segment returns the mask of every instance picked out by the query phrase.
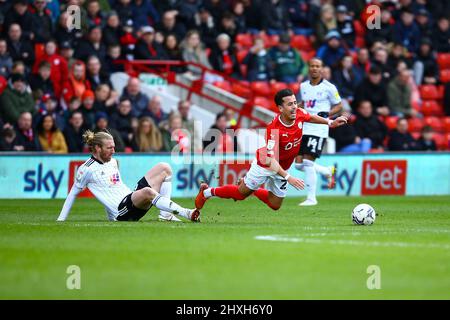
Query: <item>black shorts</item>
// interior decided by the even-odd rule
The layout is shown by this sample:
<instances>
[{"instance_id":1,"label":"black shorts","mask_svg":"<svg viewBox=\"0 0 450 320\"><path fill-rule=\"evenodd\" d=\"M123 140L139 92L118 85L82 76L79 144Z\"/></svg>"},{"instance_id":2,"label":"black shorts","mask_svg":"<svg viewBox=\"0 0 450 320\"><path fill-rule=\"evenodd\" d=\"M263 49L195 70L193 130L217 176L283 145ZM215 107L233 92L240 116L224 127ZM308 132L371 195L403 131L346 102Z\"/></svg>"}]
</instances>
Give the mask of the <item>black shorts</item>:
<instances>
[{"instance_id":1,"label":"black shorts","mask_svg":"<svg viewBox=\"0 0 450 320\"><path fill-rule=\"evenodd\" d=\"M314 156L316 158L320 158L322 151L324 145L326 141L326 138L319 137L317 136L307 135L303 135L299 153L299 155L304 155L306 154Z\"/></svg>"},{"instance_id":2,"label":"black shorts","mask_svg":"<svg viewBox=\"0 0 450 320\"><path fill-rule=\"evenodd\" d=\"M132 193L130 193L122 200L118 207L119 214L116 218L117 221L137 221L141 219L145 215L149 209L140 209L135 207L132 202L131 197ZM145 187L150 187L150 186L144 176L143 178L139 180L136 187L134 191L140 190Z\"/></svg>"}]
</instances>

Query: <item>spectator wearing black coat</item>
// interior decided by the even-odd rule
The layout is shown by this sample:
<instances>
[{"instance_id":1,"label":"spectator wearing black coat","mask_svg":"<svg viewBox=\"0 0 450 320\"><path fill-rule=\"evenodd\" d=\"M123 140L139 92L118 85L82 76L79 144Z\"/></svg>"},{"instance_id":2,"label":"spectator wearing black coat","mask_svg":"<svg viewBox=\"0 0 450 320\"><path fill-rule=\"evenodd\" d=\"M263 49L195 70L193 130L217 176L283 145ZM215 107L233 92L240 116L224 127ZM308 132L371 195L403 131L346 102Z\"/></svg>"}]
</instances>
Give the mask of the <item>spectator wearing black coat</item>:
<instances>
[{"instance_id":1,"label":"spectator wearing black coat","mask_svg":"<svg viewBox=\"0 0 450 320\"><path fill-rule=\"evenodd\" d=\"M35 55L33 46L31 42L25 38L22 38L22 30L19 24L12 23L8 30L8 37L7 42L10 55L14 62L19 60L24 62L25 65L30 69L33 65L35 59Z\"/></svg>"},{"instance_id":2,"label":"spectator wearing black coat","mask_svg":"<svg viewBox=\"0 0 450 320\"><path fill-rule=\"evenodd\" d=\"M32 117L31 113L27 112L23 112L19 117L17 124L15 146L16 146L15 151L40 151L42 150L39 142L37 133L35 131L32 126Z\"/></svg>"},{"instance_id":3,"label":"spectator wearing black coat","mask_svg":"<svg viewBox=\"0 0 450 320\"><path fill-rule=\"evenodd\" d=\"M106 19L106 25L103 30L103 35L102 39L105 44L107 47L113 45L119 44L120 42L121 30L120 25L120 21L117 12L113 11L110 11Z\"/></svg>"},{"instance_id":4,"label":"spectator wearing black coat","mask_svg":"<svg viewBox=\"0 0 450 320\"><path fill-rule=\"evenodd\" d=\"M390 113L388 106L387 88L382 82L382 77L381 70L375 66L370 68L369 74L367 76L360 84L356 89L356 91L353 103L353 108L355 111L360 102L366 100L370 101L376 113L385 116L389 115Z\"/></svg>"},{"instance_id":5,"label":"spectator wearing black coat","mask_svg":"<svg viewBox=\"0 0 450 320\"><path fill-rule=\"evenodd\" d=\"M431 41L427 38L423 38L416 56L413 68L414 74L414 80L417 85L426 84L437 84L439 77L439 68L436 62L436 57L431 47Z\"/></svg>"},{"instance_id":6,"label":"spectator wearing black coat","mask_svg":"<svg viewBox=\"0 0 450 320\"><path fill-rule=\"evenodd\" d=\"M355 121L353 125L355 129L358 136L362 139L366 138L370 139L371 143L371 147L375 149L383 149L383 145L387 134L387 129L385 125L373 112L371 101L364 100L359 103L357 110L357 116Z\"/></svg>"},{"instance_id":7,"label":"spectator wearing black coat","mask_svg":"<svg viewBox=\"0 0 450 320\"><path fill-rule=\"evenodd\" d=\"M46 94L54 95L54 87L53 83L50 78L51 72L51 64L46 61L42 61L39 66L38 73L36 74L31 74L29 84L34 94L39 91L41 95Z\"/></svg>"},{"instance_id":8,"label":"spectator wearing black coat","mask_svg":"<svg viewBox=\"0 0 450 320\"><path fill-rule=\"evenodd\" d=\"M350 55L343 57L340 63L340 68L333 73L333 81L340 93L341 97L345 98L352 101L357 87L362 80L359 73L358 73L353 65L353 59Z\"/></svg>"},{"instance_id":9,"label":"spectator wearing black coat","mask_svg":"<svg viewBox=\"0 0 450 320\"><path fill-rule=\"evenodd\" d=\"M420 30L414 20L414 13L410 9L404 8L401 13L400 20L395 23L394 28L394 40L400 43L405 47L411 52L417 51L419 45L420 39Z\"/></svg>"},{"instance_id":10,"label":"spectator wearing black coat","mask_svg":"<svg viewBox=\"0 0 450 320\"><path fill-rule=\"evenodd\" d=\"M47 2L46 0L34 0L32 6L30 6L29 10L32 16L33 22L33 28L34 38L33 40L37 43L45 43L49 41L53 36L54 29L50 10L46 8Z\"/></svg>"},{"instance_id":11,"label":"spectator wearing black coat","mask_svg":"<svg viewBox=\"0 0 450 320\"><path fill-rule=\"evenodd\" d=\"M413 151L418 149L418 145L417 142L408 131L408 121L404 118L399 118L397 121L397 126L394 130L389 133L388 150L391 151Z\"/></svg>"},{"instance_id":12,"label":"spectator wearing black coat","mask_svg":"<svg viewBox=\"0 0 450 320\"><path fill-rule=\"evenodd\" d=\"M449 18L445 16L443 16L438 19L436 28L434 29L433 34L432 40L433 44L433 48L438 52L441 52L446 53L450 52L450 41L449 43L450 35L450 25Z\"/></svg>"},{"instance_id":13,"label":"spectator wearing black coat","mask_svg":"<svg viewBox=\"0 0 450 320\"><path fill-rule=\"evenodd\" d=\"M166 54L160 44L155 41L155 32L152 26L145 26L141 28L141 38L137 41L136 46L134 51L134 55L135 59L152 60L161 60L166 58Z\"/></svg>"},{"instance_id":14,"label":"spectator wearing black coat","mask_svg":"<svg viewBox=\"0 0 450 320\"><path fill-rule=\"evenodd\" d=\"M285 33L292 29L292 24L289 18L289 14L282 0L270 0L268 1L263 1L261 5L261 17L262 29L270 34L280 34Z\"/></svg>"},{"instance_id":15,"label":"spectator wearing black coat","mask_svg":"<svg viewBox=\"0 0 450 320\"><path fill-rule=\"evenodd\" d=\"M389 43L393 41L393 25L391 24L392 14L387 8L383 8L381 11L380 28L367 29L365 37L367 47L371 48L373 44L378 41L385 41Z\"/></svg>"},{"instance_id":16,"label":"spectator wearing black coat","mask_svg":"<svg viewBox=\"0 0 450 320\"><path fill-rule=\"evenodd\" d=\"M30 41L34 41L35 35L34 36L35 31L34 29L38 27L34 22L33 15L28 9L28 4L29 4L27 0L14 0L13 5L9 11L5 16L3 23L3 30L9 30L12 24L17 24L21 27L22 35L23 39Z\"/></svg>"},{"instance_id":17,"label":"spectator wearing black coat","mask_svg":"<svg viewBox=\"0 0 450 320\"><path fill-rule=\"evenodd\" d=\"M86 39L80 42L75 51L74 57L81 60L85 61L91 56L97 56L103 64L106 56L106 48L102 41L102 31L101 27L97 26L93 26L89 28L89 32Z\"/></svg>"},{"instance_id":18,"label":"spectator wearing black coat","mask_svg":"<svg viewBox=\"0 0 450 320\"><path fill-rule=\"evenodd\" d=\"M155 26L156 31L159 32L165 37L169 34L175 34L179 42L183 39L186 33L187 32L185 27L181 22L177 21L177 17L175 13L171 11L170 11L163 13L161 21Z\"/></svg>"},{"instance_id":19,"label":"spectator wearing black coat","mask_svg":"<svg viewBox=\"0 0 450 320\"><path fill-rule=\"evenodd\" d=\"M344 5L339 5L336 10L337 14L337 29L341 35L344 43L348 49L354 48L355 44L355 39L356 35L354 27L354 21L352 16L348 12L348 8Z\"/></svg>"},{"instance_id":20,"label":"spectator wearing black coat","mask_svg":"<svg viewBox=\"0 0 450 320\"><path fill-rule=\"evenodd\" d=\"M424 151L436 151L437 149L436 143L433 139L433 131L432 127L428 126L424 126L422 130L422 134L420 138L418 139L417 144L417 150Z\"/></svg>"},{"instance_id":21,"label":"spectator wearing black coat","mask_svg":"<svg viewBox=\"0 0 450 320\"><path fill-rule=\"evenodd\" d=\"M231 77L239 79L241 76L240 67L235 54L230 46L231 42L230 38L227 34L223 33L217 37L217 44L215 48L212 52L209 58L211 64L214 70L221 72Z\"/></svg>"},{"instance_id":22,"label":"spectator wearing black coat","mask_svg":"<svg viewBox=\"0 0 450 320\"><path fill-rule=\"evenodd\" d=\"M84 125L84 121L82 112L78 111L74 111L70 116L68 124L63 132L67 145L69 153L79 153L83 152L84 147L83 134L85 130Z\"/></svg>"},{"instance_id":23,"label":"spectator wearing black coat","mask_svg":"<svg viewBox=\"0 0 450 320\"><path fill-rule=\"evenodd\" d=\"M243 60L243 64L247 65L247 79L250 81L271 81L274 77L273 72L271 66L271 59L269 53L264 46L264 41L261 39L255 39L254 44L247 55Z\"/></svg>"},{"instance_id":24,"label":"spectator wearing black coat","mask_svg":"<svg viewBox=\"0 0 450 320\"><path fill-rule=\"evenodd\" d=\"M133 117L131 112L132 108L130 100L126 99L121 99L118 107L118 111L111 116L110 121L110 126L118 131L123 141L127 147L131 147L134 135L133 132Z\"/></svg>"},{"instance_id":25,"label":"spectator wearing black coat","mask_svg":"<svg viewBox=\"0 0 450 320\"><path fill-rule=\"evenodd\" d=\"M107 84L111 87L113 86L112 85L109 78L109 75L103 71L102 65L99 59L95 56L92 56L88 58L86 66L86 76L91 85L91 88L94 92L100 84Z\"/></svg>"}]
</instances>

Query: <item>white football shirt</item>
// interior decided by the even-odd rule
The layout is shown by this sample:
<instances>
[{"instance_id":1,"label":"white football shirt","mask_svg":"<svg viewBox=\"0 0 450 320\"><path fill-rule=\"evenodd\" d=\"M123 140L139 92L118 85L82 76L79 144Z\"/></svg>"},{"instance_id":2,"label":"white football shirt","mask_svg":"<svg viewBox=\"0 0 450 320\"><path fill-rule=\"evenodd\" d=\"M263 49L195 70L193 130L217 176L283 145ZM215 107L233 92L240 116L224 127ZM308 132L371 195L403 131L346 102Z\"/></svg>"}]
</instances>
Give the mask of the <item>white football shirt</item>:
<instances>
[{"instance_id":1,"label":"white football shirt","mask_svg":"<svg viewBox=\"0 0 450 320\"><path fill-rule=\"evenodd\" d=\"M122 181L118 167L117 159L112 159L106 163L102 163L93 157L92 157L78 168L74 185L80 189L88 188L93 194L104 206L108 215L109 220L114 220L118 215L118 207L123 198L132 192Z\"/></svg>"},{"instance_id":2,"label":"white football shirt","mask_svg":"<svg viewBox=\"0 0 450 320\"><path fill-rule=\"evenodd\" d=\"M312 86L309 80L303 82L300 87L300 99L303 103L304 108L309 114L316 115L320 112L330 112L332 107L342 102L337 89L333 84L323 78L320 83ZM303 135L311 135L326 138L328 137L329 129L328 125L322 124L317 124L305 122L303 126Z\"/></svg>"}]
</instances>

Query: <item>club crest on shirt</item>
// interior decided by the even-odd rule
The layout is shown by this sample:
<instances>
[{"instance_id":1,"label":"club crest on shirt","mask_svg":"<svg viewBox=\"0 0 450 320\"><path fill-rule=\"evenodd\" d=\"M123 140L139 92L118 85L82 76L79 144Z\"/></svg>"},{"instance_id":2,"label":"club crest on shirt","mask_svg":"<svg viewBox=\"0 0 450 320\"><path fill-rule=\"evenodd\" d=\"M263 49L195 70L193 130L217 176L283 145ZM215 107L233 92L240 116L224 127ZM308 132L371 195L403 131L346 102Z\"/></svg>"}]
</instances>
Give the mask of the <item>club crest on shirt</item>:
<instances>
[{"instance_id":1,"label":"club crest on shirt","mask_svg":"<svg viewBox=\"0 0 450 320\"><path fill-rule=\"evenodd\" d=\"M120 175L117 173L113 174L110 178L110 180L112 184L116 184L120 182Z\"/></svg>"},{"instance_id":2,"label":"club crest on shirt","mask_svg":"<svg viewBox=\"0 0 450 320\"><path fill-rule=\"evenodd\" d=\"M302 122L299 122L298 124L298 128L301 129L302 129Z\"/></svg>"}]
</instances>

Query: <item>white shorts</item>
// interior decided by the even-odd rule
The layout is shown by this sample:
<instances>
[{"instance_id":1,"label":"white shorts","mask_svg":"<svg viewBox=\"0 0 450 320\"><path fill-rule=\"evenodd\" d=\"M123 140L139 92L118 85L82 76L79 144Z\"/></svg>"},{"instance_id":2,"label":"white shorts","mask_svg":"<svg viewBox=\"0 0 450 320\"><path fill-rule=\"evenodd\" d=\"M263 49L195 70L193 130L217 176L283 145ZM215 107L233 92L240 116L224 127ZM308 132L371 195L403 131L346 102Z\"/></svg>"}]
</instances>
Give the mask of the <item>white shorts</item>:
<instances>
[{"instance_id":1,"label":"white shorts","mask_svg":"<svg viewBox=\"0 0 450 320\"><path fill-rule=\"evenodd\" d=\"M258 165L256 160L254 160L251 165L250 169L247 173L244 178L244 182L246 186L250 189L255 191L261 186L267 183L266 189L271 192L276 196L280 198L286 197L287 190L287 186L288 182L282 177L273 171L262 167Z\"/></svg>"}]
</instances>

